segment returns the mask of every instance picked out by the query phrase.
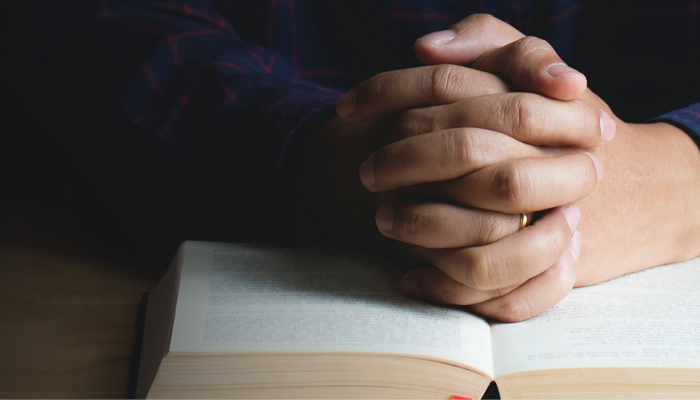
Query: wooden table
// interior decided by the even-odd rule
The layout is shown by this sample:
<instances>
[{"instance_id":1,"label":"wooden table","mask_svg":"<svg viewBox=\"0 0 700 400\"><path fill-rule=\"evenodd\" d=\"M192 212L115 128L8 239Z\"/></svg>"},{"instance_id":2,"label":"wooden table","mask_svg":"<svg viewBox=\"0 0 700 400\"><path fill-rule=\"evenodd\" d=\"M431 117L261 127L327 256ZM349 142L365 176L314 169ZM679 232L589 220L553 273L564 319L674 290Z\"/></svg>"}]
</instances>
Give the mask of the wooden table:
<instances>
[{"instance_id":1,"label":"wooden table","mask_svg":"<svg viewBox=\"0 0 700 400\"><path fill-rule=\"evenodd\" d=\"M60 218L49 218L18 202L3 203L0 195L0 398L125 398L127 392L139 305L143 293L151 290L158 277L144 272L144 266L115 261L103 256L96 256L79 236L66 227L71 223Z\"/></svg>"}]
</instances>

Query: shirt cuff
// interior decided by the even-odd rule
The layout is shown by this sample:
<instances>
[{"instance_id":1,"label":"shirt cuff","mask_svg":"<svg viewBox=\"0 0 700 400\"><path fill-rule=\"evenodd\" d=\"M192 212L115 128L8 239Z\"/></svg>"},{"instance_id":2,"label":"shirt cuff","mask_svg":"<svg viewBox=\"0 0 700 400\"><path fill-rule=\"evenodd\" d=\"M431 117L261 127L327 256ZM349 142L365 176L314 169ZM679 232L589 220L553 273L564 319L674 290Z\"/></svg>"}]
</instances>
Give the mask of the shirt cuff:
<instances>
[{"instance_id":1,"label":"shirt cuff","mask_svg":"<svg viewBox=\"0 0 700 400\"><path fill-rule=\"evenodd\" d=\"M690 135L696 142L700 144L700 103L695 103L690 106L667 113L649 120L648 122L668 122L680 128Z\"/></svg>"}]
</instances>

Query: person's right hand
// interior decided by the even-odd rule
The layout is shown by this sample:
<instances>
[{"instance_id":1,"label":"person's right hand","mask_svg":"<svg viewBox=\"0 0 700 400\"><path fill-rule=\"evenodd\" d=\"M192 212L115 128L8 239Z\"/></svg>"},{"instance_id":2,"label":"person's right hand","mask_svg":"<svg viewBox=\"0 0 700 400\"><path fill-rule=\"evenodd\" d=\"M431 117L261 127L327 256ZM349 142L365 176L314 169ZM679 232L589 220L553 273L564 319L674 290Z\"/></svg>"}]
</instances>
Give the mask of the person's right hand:
<instances>
[{"instance_id":1,"label":"person's right hand","mask_svg":"<svg viewBox=\"0 0 700 400\"><path fill-rule=\"evenodd\" d=\"M617 136L609 145L590 150L603 162L606 177L591 195L577 203L584 215L579 227L584 239L580 261L577 265L575 287L596 284L625 274L660 265L684 261L700 255L700 155L697 145L688 134L672 124L662 122L631 124L617 118L607 104L589 89L579 97L606 111L615 120ZM449 31L436 32L417 40L414 49L419 59L428 64L450 63L467 64L472 68L492 73L507 79L521 82L520 86L526 90L535 90L539 87L546 87L551 81L548 72L555 67L566 78L573 70L546 57L515 69L508 66L504 61L520 53L548 53L552 47L540 38L526 37L509 25L489 15L473 15L449 27Z\"/></svg>"}]
</instances>

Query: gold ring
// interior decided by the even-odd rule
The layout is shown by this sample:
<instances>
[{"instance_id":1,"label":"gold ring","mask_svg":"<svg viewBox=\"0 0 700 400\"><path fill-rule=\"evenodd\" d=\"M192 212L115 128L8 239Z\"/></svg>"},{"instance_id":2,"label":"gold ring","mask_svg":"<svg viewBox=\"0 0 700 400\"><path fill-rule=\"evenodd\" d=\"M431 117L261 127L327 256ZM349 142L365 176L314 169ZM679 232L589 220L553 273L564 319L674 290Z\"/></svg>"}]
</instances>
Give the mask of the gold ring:
<instances>
[{"instance_id":1,"label":"gold ring","mask_svg":"<svg viewBox=\"0 0 700 400\"><path fill-rule=\"evenodd\" d=\"M527 214L520 214L520 223L519 230L521 230L527 226L528 225L529 219Z\"/></svg>"}]
</instances>

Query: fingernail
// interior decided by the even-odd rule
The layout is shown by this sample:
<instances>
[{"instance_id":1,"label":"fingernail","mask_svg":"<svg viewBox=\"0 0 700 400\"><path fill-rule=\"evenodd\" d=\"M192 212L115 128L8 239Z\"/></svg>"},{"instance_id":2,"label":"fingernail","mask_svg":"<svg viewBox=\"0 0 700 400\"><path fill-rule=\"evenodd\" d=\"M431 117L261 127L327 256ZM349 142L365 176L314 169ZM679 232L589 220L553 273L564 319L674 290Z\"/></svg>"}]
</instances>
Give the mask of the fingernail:
<instances>
[{"instance_id":1,"label":"fingernail","mask_svg":"<svg viewBox=\"0 0 700 400\"><path fill-rule=\"evenodd\" d=\"M403 278L399 285L399 290L403 295L411 297L422 297L422 292L419 286L413 279Z\"/></svg>"},{"instance_id":2,"label":"fingernail","mask_svg":"<svg viewBox=\"0 0 700 400\"><path fill-rule=\"evenodd\" d=\"M555 63L548 65L545 69L553 78L557 78L562 76L576 74L580 74L580 72L574 69L563 63Z\"/></svg>"},{"instance_id":3,"label":"fingernail","mask_svg":"<svg viewBox=\"0 0 700 400\"><path fill-rule=\"evenodd\" d=\"M445 44L453 39L457 35L455 31L449 30L445 30L443 31L433 32L418 39L429 43L435 46L440 46Z\"/></svg>"},{"instance_id":4,"label":"fingernail","mask_svg":"<svg viewBox=\"0 0 700 400\"><path fill-rule=\"evenodd\" d=\"M580 209L574 204L569 204L563 208L564 213L568 223L572 232L575 232L577 226L580 220L581 216Z\"/></svg>"},{"instance_id":5,"label":"fingernail","mask_svg":"<svg viewBox=\"0 0 700 400\"><path fill-rule=\"evenodd\" d=\"M356 95L357 93L355 89L351 89L349 92L344 95L337 101L336 106L336 111L338 115L345 118L350 116L354 111L356 107Z\"/></svg>"},{"instance_id":6,"label":"fingernail","mask_svg":"<svg viewBox=\"0 0 700 400\"><path fill-rule=\"evenodd\" d=\"M576 261L580 260L579 259L581 243L581 235L579 231L575 231L570 243L568 250Z\"/></svg>"},{"instance_id":7,"label":"fingernail","mask_svg":"<svg viewBox=\"0 0 700 400\"><path fill-rule=\"evenodd\" d=\"M373 163L374 155L371 155L366 161L361 164L359 172L360 178L364 186L369 190L373 190L376 183L374 175L374 167Z\"/></svg>"},{"instance_id":8,"label":"fingernail","mask_svg":"<svg viewBox=\"0 0 700 400\"><path fill-rule=\"evenodd\" d=\"M599 183L603 176L603 169L602 162L596 157L590 153L586 153L589 154L593 161L596 169L597 175L597 183L598 181Z\"/></svg>"},{"instance_id":9,"label":"fingernail","mask_svg":"<svg viewBox=\"0 0 700 400\"><path fill-rule=\"evenodd\" d=\"M616 131L616 124L614 120L610 116L605 113L603 113L601 117L600 122L602 140L607 143L613 139L615 135Z\"/></svg>"},{"instance_id":10,"label":"fingernail","mask_svg":"<svg viewBox=\"0 0 700 400\"><path fill-rule=\"evenodd\" d=\"M385 204L380 206L376 213L375 218L377 227L382 231L387 232L392 232L394 223L394 212L393 208Z\"/></svg>"}]
</instances>

